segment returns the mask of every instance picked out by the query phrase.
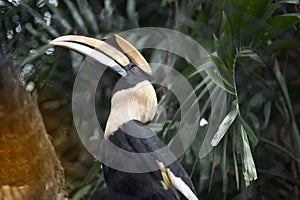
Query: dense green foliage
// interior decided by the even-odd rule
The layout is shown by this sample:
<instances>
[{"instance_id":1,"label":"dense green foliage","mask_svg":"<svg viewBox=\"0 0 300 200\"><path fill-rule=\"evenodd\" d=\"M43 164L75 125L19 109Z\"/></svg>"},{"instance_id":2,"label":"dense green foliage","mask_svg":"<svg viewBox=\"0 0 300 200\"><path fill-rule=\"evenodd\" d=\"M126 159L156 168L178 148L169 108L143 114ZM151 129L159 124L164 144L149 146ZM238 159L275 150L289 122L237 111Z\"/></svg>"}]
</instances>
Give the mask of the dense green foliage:
<instances>
[{"instance_id":1,"label":"dense green foliage","mask_svg":"<svg viewBox=\"0 0 300 200\"><path fill-rule=\"evenodd\" d=\"M0 36L1 44L6 45L6 49L20 69L19 77L27 83L34 83L38 94L42 112L49 132L53 137L58 153L62 158L67 177L67 187L73 199L103 199L108 198L99 162L94 163L75 136L70 105L72 85L77 71L82 59L79 55L63 49L49 47L49 41L60 35L73 34L88 35L99 39L111 34L133 28L150 26L174 29L188 35L200 43L210 54L210 59L216 64L218 71L206 69L206 80L196 72L194 67L174 55L159 51L146 51L144 55L150 60L155 59L172 66L189 80L195 91L200 108L199 119L204 118L211 124L215 123L213 114L217 114L218 110L210 107L209 91L225 91L226 100L224 118L218 125L218 129L215 133L207 132L207 126L201 126L191 147L180 159L192 178L197 189L199 198L220 199L224 198L231 199L300 199L300 137L299 133L300 115L300 75L299 71L300 55L300 17L298 0L271 1L267 0L217 0L213 1L181 0L154 0L150 1L122 0L81 0L73 1L69 0L51 1L42 0L36 1L0 1ZM180 119L177 99L164 88L157 86L160 105L167 106L168 118L158 133L166 143L172 140ZM100 123L104 124L109 107L109 96L106 87L99 91L100 96L105 99L99 107L99 112L107 113L99 117ZM208 151L203 151L201 147L210 142L215 147ZM53 109L48 102L56 103ZM57 113L62 113L58 118Z\"/></svg>"}]
</instances>

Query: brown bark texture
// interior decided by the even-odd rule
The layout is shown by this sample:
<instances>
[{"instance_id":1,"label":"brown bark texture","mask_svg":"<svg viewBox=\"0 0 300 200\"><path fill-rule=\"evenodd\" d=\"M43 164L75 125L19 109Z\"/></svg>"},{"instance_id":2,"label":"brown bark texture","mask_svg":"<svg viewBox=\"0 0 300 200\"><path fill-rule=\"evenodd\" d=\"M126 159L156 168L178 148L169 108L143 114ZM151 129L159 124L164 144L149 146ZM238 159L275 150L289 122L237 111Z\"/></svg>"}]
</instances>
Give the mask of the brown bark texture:
<instances>
[{"instance_id":1,"label":"brown bark texture","mask_svg":"<svg viewBox=\"0 0 300 200\"><path fill-rule=\"evenodd\" d=\"M39 109L36 99L26 91L22 82L18 80L17 76L12 73L13 69L11 61L5 57L0 53L0 200L44 200L65 199L64 184L64 173L60 162L56 155L55 150L46 131Z\"/></svg>"}]
</instances>

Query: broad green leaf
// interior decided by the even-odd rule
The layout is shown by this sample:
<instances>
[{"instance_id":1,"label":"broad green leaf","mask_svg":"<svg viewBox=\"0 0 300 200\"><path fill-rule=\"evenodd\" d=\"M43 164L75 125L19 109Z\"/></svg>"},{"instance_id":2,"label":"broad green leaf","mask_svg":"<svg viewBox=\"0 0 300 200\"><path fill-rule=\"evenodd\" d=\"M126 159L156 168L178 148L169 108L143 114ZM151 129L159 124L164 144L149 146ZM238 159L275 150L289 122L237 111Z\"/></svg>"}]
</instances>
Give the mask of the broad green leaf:
<instances>
[{"instance_id":1,"label":"broad green leaf","mask_svg":"<svg viewBox=\"0 0 300 200\"><path fill-rule=\"evenodd\" d=\"M237 161L237 156L236 156L238 152L236 151L237 141L237 133L236 128L233 129L232 140L232 145L233 161L234 163L235 177L237 190L239 190L240 183L239 182L239 171Z\"/></svg>"},{"instance_id":2,"label":"broad green leaf","mask_svg":"<svg viewBox=\"0 0 300 200\"><path fill-rule=\"evenodd\" d=\"M234 88L232 84L233 80L232 82L232 76L231 76L229 71L220 57L213 55L211 55L211 57L213 61L217 66L221 76L225 84L226 83L229 87Z\"/></svg>"},{"instance_id":3,"label":"broad green leaf","mask_svg":"<svg viewBox=\"0 0 300 200\"><path fill-rule=\"evenodd\" d=\"M215 87L213 91L210 93L211 97L211 99L215 102L213 107L212 108L208 122L209 122L203 141L201 145L200 150L198 155L200 159L201 159L208 155L214 147L211 144L211 142L220 125L225 117L226 116L225 109L227 103L226 98L226 93L221 88L217 87ZM212 103L209 101L205 102L208 103Z\"/></svg>"},{"instance_id":4,"label":"broad green leaf","mask_svg":"<svg viewBox=\"0 0 300 200\"><path fill-rule=\"evenodd\" d=\"M210 192L211 191L211 187L212 185L215 172L216 167L221 164L221 153L222 155L221 151L221 147L219 146L213 149L213 157L212 166L210 178L209 187L208 191Z\"/></svg>"},{"instance_id":5,"label":"broad green leaf","mask_svg":"<svg viewBox=\"0 0 300 200\"><path fill-rule=\"evenodd\" d=\"M88 199L93 199L90 197L93 197L96 192L99 191L100 187L106 187L105 184L105 180L103 176L103 175L102 173L100 177L97 177L97 181L94 185L93 183L93 187L90 191L89 196L90 198Z\"/></svg>"},{"instance_id":6,"label":"broad green leaf","mask_svg":"<svg viewBox=\"0 0 300 200\"><path fill-rule=\"evenodd\" d=\"M246 0L238 1L226 0L223 4L223 9L224 9L232 27L233 42L235 43L235 48L239 48L244 46L248 46L249 44L258 45L261 38L265 33L261 30L264 28L265 20L269 18L275 10L277 6L270 0L259 0L261 1Z\"/></svg>"},{"instance_id":7,"label":"broad green leaf","mask_svg":"<svg viewBox=\"0 0 300 200\"><path fill-rule=\"evenodd\" d=\"M249 39L255 32L258 22L257 20L266 12L266 8L268 8L271 2L270 0L265 0L255 1L251 0L235 1L228 0L224 2L224 6L223 6L227 13L230 13L231 16L229 17L232 27L234 31L234 39L238 39L241 41L238 41L239 45L245 45L245 38ZM232 4L229 8L227 8L228 2L228 1Z\"/></svg>"},{"instance_id":8,"label":"broad green leaf","mask_svg":"<svg viewBox=\"0 0 300 200\"><path fill-rule=\"evenodd\" d=\"M237 58L248 58L260 63L264 63L263 62L259 55L251 49L244 49L240 51L239 51L237 55Z\"/></svg>"},{"instance_id":9,"label":"broad green leaf","mask_svg":"<svg viewBox=\"0 0 300 200\"><path fill-rule=\"evenodd\" d=\"M274 13L278 7L278 4L276 3L271 3L273 4L269 4L268 7L267 5L265 11L262 17L263 20L268 20Z\"/></svg>"},{"instance_id":10,"label":"broad green leaf","mask_svg":"<svg viewBox=\"0 0 300 200\"><path fill-rule=\"evenodd\" d=\"M288 114L286 115L291 117L290 121L291 125L291 128L290 126L292 140L294 152L296 152L296 155L300 156L300 136L299 131L295 117L292 106L290 97L285 79L285 78L281 72L278 60L275 60L274 67L274 73L280 86L282 93L283 97L285 98L287 110ZM298 167L298 172L300 172L300 167Z\"/></svg>"},{"instance_id":11,"label":"broad green leaf","mask_svg":"<svg viewBox=\"0 0 300 200\"><path fill-rule=\"evenodd\" d=\"M88 196L88 194L92 187L92 185L86 185L82 187L77 191L76 192L72 198L72 200L79 200L84 199L87 194Z\"/></svg>"},{"instance_id":12,"label":"broad green leaf","mask_svg":"<svg viewBox=\"0 0 300 200\"><path fill-rule=\"evenodd\" d=\"M265 33L266 35L265 40L269 40L273 38L287 30L293 26L300 21L300 13L288 13L290 14L278 15L273 17L267 21L268 26L266 28Z\"/></svg>"},{"instance_id":13,"label":"broad green leaf","mask_svg":"<svg viewBox=\"0 0 300 200\"><path fill-rule=\"evenodd\" d=\"M212 146L217 146L222 138L223 138L225 134L228 130L236 118L238 114L239 113L237 109L235 109L230 112L229 112L220 125L218 130L212 140L211 143Z\"/></svg>"},{"instance_id":14,"label":"broad green leaf","mask_svg":"<svg viewBox=\"0 0 300 200\"><path fill-rule=\"evenodd\" d=\"M235 4L237 7L238 11L245 15L241 20L249 20L249 16L261 16L263 13L265 9L265 8L269 6L271 2L271 0L262 0L258 1L248 0L244 0L242 1L236 1ZM252 20L255 18L251 19Z\"/></svg>"},{"instance_id":15,"label":"broad green leaf","mask_svg":"<svg viewBox=\"0 0 300 200\"><path fill-rule=\"evenodd\" d=\"M266 47L266 51L271 52L269 53L273 53L279 50L284 49L292 49L296 50L300 52L300 41L290 40L274 40L276 41L272 41L271 44Z\"/></svg>"},{"instance_id":16,"label":"broad green leaf","mask_svg":"<svg viewBox=\"0 0 300 200\"><path fill-rule=\"evenodd\" d=\"M95 162L91 168L89 170L87 174L84 179L84 182L87 183L91 182L99 172L100 170L101 164L98 160L97 162Z\"/></svg>"},{"instance_id":17,"label":"broad green leaf","mask_svg":"<svg viewBox=\"0 0 300 200\"><path fill-rule=\"evenodd\" d=\"M300 182L299 179L296 178L291 175L284 166L278 166L278 165L276 166L270 170L261 169L257 169L258 172L261 173L270 175L272 177L278 177L283 180L287 180L292 183L297 184L299 186L300 186Z\"/></svg>"},{"instance_id":18,"label":"broad green leaf","mask_svg":"<svg viewBox=\"0 0 300 200\"><path fill-rule=\"evenodd\" d=\"M228 177L227 175L229 170L227 156L227 146L228 140L228 136L227 134L224 138L223 151L223 155L222 164L221 168L222 168L223 181L222 188L222 192L226 194L228 190Z\"/></svg>"},{"instance_id":19,"label":"broad green leaf","mask_svg":"<svg viewBox=\"0 0 300 200\"><path fill-rule=\"evenodd\" d=\"M242 124L241 126L241 132L243 143L243 173L246 186L246 187L249 186L250 182L257 179L257 174L255 164L252 155L249 143L247 134Z\"/></svg>"},{"instance_id":20,"label":"broad green leaf","mask_svg":"<svg viewBox=\"0 0 300 200\"><path fill-rule=\"evenodd\" d=\"M252 111L250 110L256 107L261 107L261 105L263 102L264 98L262 93L257 93L254 95L249 99L248 100L246 103L247 103L246 106L246 110L247 112Z\"/></svg>"},{"instance_id":21,"label":"broad green leaf","mask_svg":"<svg viewBox=\"0 0 300 200\"><path fill-rule=\"evenodd\" d=\"M228 38L229 40L227 41L230 41L232 37L231 29L230 24L228 20L225 12L223 10L222 15L222 20L220 30L221 34L222 33L224 32ZM232 44L227 44L231 47Z\"/></svg>"},{"instance_id":22,"label":"broad green leaf","mask_svg":"<svg viewBox=\"0 0 300 200\"><path fill-rule=\"evenodd\" d=\"M217 53L222 50L221 49L220 43L218 37L214 34L213 33L214 44L215 50L216 48L216 53L211 55L217 56L218 54Z\"/></svg>"},{"instance_id":23,"label":"broad green leaf","mask_svg":"<svg viewBox=\"0 0 300 200\"><path fill-rule=\"evenodd\" d=\"M214 83L227 92L233 95L234 95L234 89L231 87L227 87L229 86L225 85L221 76L218 72L217 74L217 70L209 69L207 69L206 72L209 78L210 77Z\"/></svg>"},{"instance_id":24,"label":"broad green leaf","mask_svg":"<svg viewBox=\"0 0 300 200\"><path fill-rule=\"evenodd\" d=\"M299 0L279 0L279 3L283 3L296 4L296 5L299 4Z\"/></svg>"},{"instance_id":25,"label":"broad green leaf","mask_svg":"<svg viewBox=\"0 0 300 200\"><path fill-rule=\"evenodd\" d=\"M211 170L212 166L210 158L210 156L208 156L200 160L198 157L200 164L199 162L200 167L199 168L201 175L199 178L199 190L200 192L206 189L207 182L210 178Z\"/></svg>"},{"instance_id":26,"label":"broad green leaf","mask_svg":"<svg viewBox=\"0 0 300 200\"><path fill-rule=\"evenodd\" d=\"M289 150L274 142L264 137L259 137L259 140L262 142L271 146L277 150L281 151L283 154L287 155L291 158L295 160L296 162L300 162L300 159L298 158Z\"/></svg>"},{"instance_id":27,"label":"broad green leaf","mask_svg":"<svg viewBox=\"0 0 300 200\"><path fill-rule=\"evenodd\" d=\"M271 101L269 101L265 103L264 108L264 117L265 121L264 123L264 127L267 127L268 124L270 119L272 105Z\"/></svg>"},{"instance_id":28,"label":"broad green leaf","mask_svg":"<svg viewBox=\"0 0 300 200\"><path fill-rule=\"evenodd\" d=\"M258 139L252 130L249 126L244 120L241 116L239 119L241 121L243 128L243 129L248 136L250 140L253 147L255 147L257 144L259 140Z\"/></svg>"},{"instance_id":29,"label":"broad green leaf","mask_svg":"<svg viewBox=\"0 0 300 200\"><path fill-rule=\"evenodd\" d=\"M254 128L254 130L260 130L260 123L261 123L257 116L257 115L250 111L250 112L247 113L248 118L249 118L252 123L252 125Z\"/></svg>"},{"instance_id":30,"label":"broad green leaf","mask_svg":"<svg viewBox=\"0 0 300 200\"><path fill-rule=\"evenodd\" d=\"M232 34L230 22L229 22L225 13L226 12L222 12L222 19L220 31L219 42L218 40L220 48L218 49L217 50L218 54L223 61L227 67L227 68L231 68L233 65L233 53L235 48L233 47Z\"/></svg>"},{"instance_id":31,"label":"broad green leaf","mask_svg":"<svg viewBox=\"0 0 300 200\"><path fill-rule=\"evenodd\" d=\"M197 104L211 89L212 91L214 86L215 87L214 83L209 78L208 76L202 80L196 87L193 91L197 92L201 89L202 89L199 95L197 95L197 99L190 107L191 110L194 106L194 104ZM168 93L168 94L163 96L160 101L159 104L161 106L166 107L172 100L173 102L173 98L171 98L171 96L173 97L172 93ZM191 98L193 94L192 93L188 95L182 104L183 105L187 103ZM181 111L182 110L178 109L177 110L175 113L173 118L175 118L179 116ZM200 117L202 112L202 114L203 114L207 107L204 106L201 110ZM207 104L211 102L210 101L208 98L207 103ZM157 118L161 117L159 115L155 117ZM169 128L166 129L166 133L168 129ZM171 124L170 125L171 127Z\"/></svg>"}]
</instances>

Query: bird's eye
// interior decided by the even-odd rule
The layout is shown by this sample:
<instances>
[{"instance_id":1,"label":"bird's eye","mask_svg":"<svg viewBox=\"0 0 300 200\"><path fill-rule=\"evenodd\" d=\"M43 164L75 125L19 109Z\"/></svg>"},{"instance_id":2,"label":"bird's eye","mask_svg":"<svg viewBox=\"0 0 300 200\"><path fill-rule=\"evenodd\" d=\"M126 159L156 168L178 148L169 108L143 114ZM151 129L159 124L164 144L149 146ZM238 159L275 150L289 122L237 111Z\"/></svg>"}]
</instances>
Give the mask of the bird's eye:
<instances>
[{"instance_id":1,"label":"bird's eye","mask_svg":"<svg viewBox=\"0 0 300 200\"><path fill-rule=\"evenodd\" d=\"M131 71L131 70L135 71L137 66L133 63L132 62L130 63L126 66L123 68L127 71Z\"/></svg>"},{"instance_id":2,"label":"bird's eye","mask_svg":"<svg viewBox=\"0 0 300 200\"><path fill-rule=\"evenodd\" d=\"M131 69L132 71L136 71L137 70L137 66L133 66Z\"/></svg>"}]
</instances>

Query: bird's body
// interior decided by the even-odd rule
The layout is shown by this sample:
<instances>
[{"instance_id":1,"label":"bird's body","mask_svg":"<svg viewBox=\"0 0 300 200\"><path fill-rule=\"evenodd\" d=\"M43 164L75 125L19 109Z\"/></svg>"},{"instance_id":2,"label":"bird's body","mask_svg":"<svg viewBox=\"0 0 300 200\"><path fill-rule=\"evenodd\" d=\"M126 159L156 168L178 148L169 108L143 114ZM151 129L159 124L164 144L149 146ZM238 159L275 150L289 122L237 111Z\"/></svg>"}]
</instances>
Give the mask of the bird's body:
<instances>
[{"instance_id":1,"label":"bird's body","mask_svg":"<svg viewBox=\"0 0 300 200\"><path fill-rule=\"evenodd\" d=\"M190 178L182 166L176 159L174 155L160 139L147 125L153 118L156 112L157 106L157 100L155 91L150 81L153 79L151 67L139 52L130 44L118 35L114 35L111 39L105 41L101 41L91 38L79 36L63 36L58 38L51 42L52 45L63 46L76 51L84 55L91 57L100 63L105 64L115 73L119 75L119 79L114 87L114 91L112 97L110 114L107 121L104 137L101 146L101 158L105 180L113 200L181 200L185 199L192 200L197 200L196 193Z\"/></svg>"},{"instance_id":2,"label":"bird's body","mask_svg":"<svg viewBox=\"0 0 300 200\"><path fill-rule=\"evenodd\" d=\"M112 195L113 199L132 200L149 200L182 199L186 199L183 195L172 189L165 189L161 182L163 179L160 170L157 170L144 173L130 173L117 170L103 164L103 170L106 182L109 190ZM152 133L151 129L139 122L134 120L124 124L121 129L118 129L113 135L109 136L108 140L118 147L129 152L137 153L135 159L145 159L138 156L138 153L154 152L164 147L165 145L157 136ZM195 192L193 185L188 175L180 164L177 160L166 167L170 169L177 177L179 177ZM131 129L133 126L144 132L143 135L148 133L153 136L146 138L139 138L127 134L125 130ZM144 169L149 168L149 162L155 162L155 159L160 159L160 155L154 154L152 159L154 160L144 161ZM119 156L114 155L120 153L119 151L115 152L104 152L110 159L119 159ZM171 154L168 156L175 156L169 151L165 154ZM119 162L114 160L113 160L110 162ZM129 163L121 162L125 165ZM130 159L124 159L131 162Z\"/></svg>"}]
</instances>

